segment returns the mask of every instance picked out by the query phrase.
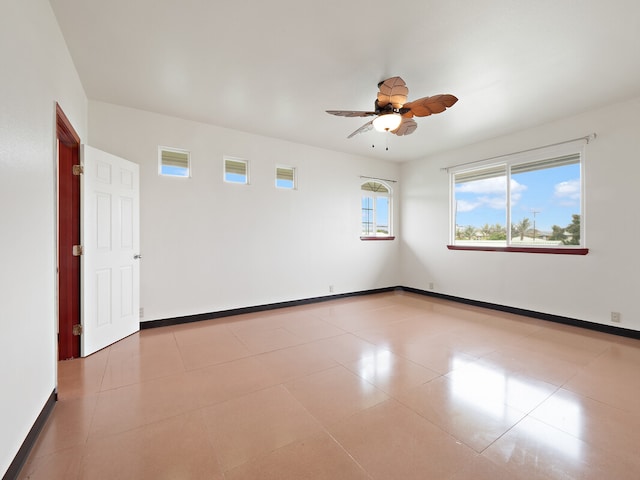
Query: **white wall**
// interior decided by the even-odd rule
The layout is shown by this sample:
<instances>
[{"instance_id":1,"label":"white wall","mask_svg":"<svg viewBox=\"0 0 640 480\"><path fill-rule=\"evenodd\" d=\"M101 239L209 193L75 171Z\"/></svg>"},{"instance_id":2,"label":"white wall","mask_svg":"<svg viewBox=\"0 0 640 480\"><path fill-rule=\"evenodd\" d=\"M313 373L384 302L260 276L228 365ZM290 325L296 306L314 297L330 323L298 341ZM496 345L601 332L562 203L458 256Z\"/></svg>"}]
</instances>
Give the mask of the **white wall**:
<instances>
[{"instance_id":1,"label":"white wall","mask_svg":"<svg viewBox=\"0 0 640 480\"><path fill-rule=\"evenodd\" d=\"M6 471L56 384L56 335L57 329L56 296L55 145L55 101L59 102L81 137L86 133L86 97L49 4L46 0L3 0L0 10L0 56L3 72L0 76L0 266L0 362L0 474Z\"/></svg>"},{"instance_id":2,"label":"white wall","mask_svg":"<svg viewBox=\"0 0 640 480\"><path fill-rule=\"evenodd\" d=\"M91 101L89 105L90 145L140 164L141 192L141 305L144 309L144 321L329 295L329 285L334 285L334 293L351 292L397 285L398 241L360 241L359 236L361 175L395 179L400 171L398 164L367 159L104 103ZM158 145L187 149L191 152L193 178L186 179L158 176ZM250 162L250 186L223 183L223 155L245 158ZM276 189L274 177L277 163L297 168L298 188L294 191Z\"/></svg>"},{"instance_id":3,"label":"white wall","mask_svg":"<svg viewBox=\"0 0 640 480\"><path fill-rule=\"evenodd\" d=\"M640 175L640 99L631 101L541 126L537 128L426 158L402 166L401 277L403 285L426 290L433 281L435 292L599 323L640 330L640 306L636 296L640 290L639 261L635 243L640 236L640 224L638 220L638 183ZM448 173L441 171L443 167L550 144L583 136L596 131L598 138L586 147L585 235L589 254L585 256L466 251L449 251L446 247L449 236L449 192ZM622 312L622 324L611 324L610 311Z\"/></svg>"}]
</instances>

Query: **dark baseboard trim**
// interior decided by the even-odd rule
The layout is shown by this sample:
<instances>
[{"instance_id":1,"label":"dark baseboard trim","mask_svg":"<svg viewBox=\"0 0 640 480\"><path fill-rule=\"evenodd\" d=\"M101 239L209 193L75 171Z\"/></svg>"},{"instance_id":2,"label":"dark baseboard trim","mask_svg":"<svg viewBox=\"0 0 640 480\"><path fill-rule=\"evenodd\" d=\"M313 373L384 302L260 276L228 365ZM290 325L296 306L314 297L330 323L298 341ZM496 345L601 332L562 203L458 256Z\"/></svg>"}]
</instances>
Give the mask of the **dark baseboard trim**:
<instances>
[{"instance_id":1,"label":"dark baseboard trim","mask_svg":"<svg viewBox=\"0 0 640 480\"><path fill-rule=\"evenodd\" d=\"M524 309L457 297L418 289L410 287L400 287L401 290L426 296L438 298L479 307L506 312L543 320L587 329L620 336L637 339L640 339L640 331L633 330L609 325L600 324L592 322Z\"/></svg>"},{"instance_id":2,"label":"dark baseboard trim","mask_svg":"<svg viewBox=\"0 0 640 480\"><path fill-rule=\"evenodd\" d=\"M54 407L57 400L57 392L54 390L48 399L29 432L13 461L4 475L2 480L13 480L17 479L32 449L36 442L38 437Z\"/></svg>"},{"instance_id":3,"label":"dark baseboard trim","mask_svg":"<svg viewBox=\"0 0 640 480\"><path fill-rule=\"evenodd\" d=\"M327 296L288 301L226 310L185 316L140 322L140 330L146 329L176 325L220 318L244 314L253 313L277 309L323 302L344 298L358 296L389 292L396 290L399 287L387 287L383 288L348 293L336 294Z\"/></svg>"},{"instance_id":4,"label":"dark baseboard trim","mask_svg":"<svg viewBox=\"0 0 640 480\"><path fill-rule=\"evenodd\" d=\"M140 323L140 330L214 319L243 314L259 312L276 309L322 302L348 297L361 296L398 290L460 303L529 317L606 333L640 340L640 331L607 325L540 312L459 297L418 289L412 287L396 286L376 289L289 301L275 303L186 316L148 321Z\"/></svg>"}]
</instances>

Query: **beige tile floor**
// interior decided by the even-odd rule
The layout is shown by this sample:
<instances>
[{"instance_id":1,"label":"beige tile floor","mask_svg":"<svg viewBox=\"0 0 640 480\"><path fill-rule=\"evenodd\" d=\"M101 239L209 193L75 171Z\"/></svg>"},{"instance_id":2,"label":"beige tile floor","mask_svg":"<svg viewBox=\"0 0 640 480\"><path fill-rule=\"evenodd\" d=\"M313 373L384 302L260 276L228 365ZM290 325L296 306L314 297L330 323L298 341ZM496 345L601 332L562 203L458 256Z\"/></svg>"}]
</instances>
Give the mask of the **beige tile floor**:
<instances>
[{"instance_id":1,"label":"beige tile floor","mask_svg":"<svg viewBox=\"0 0 640 480\"><path fill-rule=\"evenodd\" d=\"M386 293L143 331L89 357L59 363L59 399L22 472L23 479L203 479L220 480L267 479L423 479L461 480L542 479L640 479L640 341L404 293Z\"/></svg>"}]
</instances>

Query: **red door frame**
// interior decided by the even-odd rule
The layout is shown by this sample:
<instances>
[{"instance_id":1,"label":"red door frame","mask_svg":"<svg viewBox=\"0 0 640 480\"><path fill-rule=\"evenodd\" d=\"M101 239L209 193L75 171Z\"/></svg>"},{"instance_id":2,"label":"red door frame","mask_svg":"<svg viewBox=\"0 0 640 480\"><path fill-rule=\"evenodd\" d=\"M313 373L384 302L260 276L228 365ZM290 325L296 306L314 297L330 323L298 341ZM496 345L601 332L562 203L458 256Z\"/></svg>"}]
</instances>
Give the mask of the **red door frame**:
<instances>
[{"instance_id":1,"label":"red door frame","mask_svg":"<svg viewBox=\"0 0 640 480\"><path fill-rule=\"evenodd\" d=\"M80 323L80 256L73 256L73 245L80 245L80 177L72 174L73 165L80 164L80 138L59 105L56 103L56 131L58 142L58 323L58 359L62 360L80 357L80 336L73 336L73 325Z\"/></svg>"}]
</instances>

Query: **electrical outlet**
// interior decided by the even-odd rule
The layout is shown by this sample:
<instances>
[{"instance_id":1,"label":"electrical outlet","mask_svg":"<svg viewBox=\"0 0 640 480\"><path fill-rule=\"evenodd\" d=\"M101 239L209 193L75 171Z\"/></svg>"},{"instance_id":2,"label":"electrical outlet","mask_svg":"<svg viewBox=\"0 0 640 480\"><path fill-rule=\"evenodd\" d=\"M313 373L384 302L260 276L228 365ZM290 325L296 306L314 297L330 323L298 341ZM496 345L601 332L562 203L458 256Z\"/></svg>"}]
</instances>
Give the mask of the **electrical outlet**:
<instances>
[{"instance_id":1,"label":"electrical outlet","mask_svg":"<svg viewBox=\"0 0 640 480\"><path fill-rule=\"evenodd\" d=\"M611 322L618 323L622 322L621 321L621 313L619 312L613 312L612 310L611 315Z\"/></svg>"},{"instance_id":2,"label":"electrical outlet","mask_svg":"<svg viewBox=\"0 0 640 480\"><path fill-rule=\"evenodd\" d=\"M434 289L434 284L435 283L431 282L429 284L429 289L432 290Z\"/></svg>"},{"instance_id":3,"label":"electrical outlet","mask_svg":"<svg viewBox=\"0 0 640 480\"><path fill-rule=\"evenodd\" d=\"M329 292L332 293L334 292L334 287L333 285L329 285Z\"/></svg>"},{"instance_id":4,"label":"electrical outlet","mask_svg":"<svg viewBox=\"0 0 640 480\"><path fill-rule=\"evenodd\" d=\"M144 317L144 309L145 308L141 307L139 309L139 317L142 318Z\"/></svg>"}]
</instances>

